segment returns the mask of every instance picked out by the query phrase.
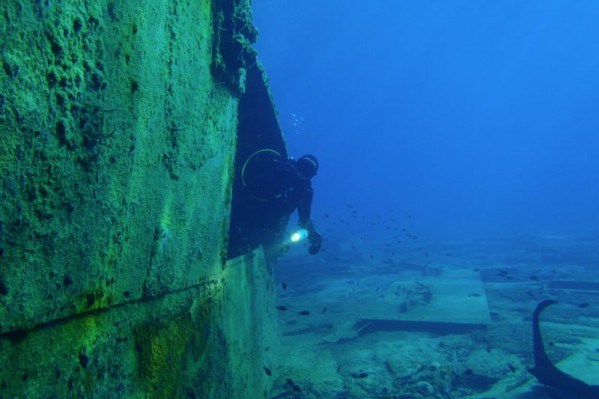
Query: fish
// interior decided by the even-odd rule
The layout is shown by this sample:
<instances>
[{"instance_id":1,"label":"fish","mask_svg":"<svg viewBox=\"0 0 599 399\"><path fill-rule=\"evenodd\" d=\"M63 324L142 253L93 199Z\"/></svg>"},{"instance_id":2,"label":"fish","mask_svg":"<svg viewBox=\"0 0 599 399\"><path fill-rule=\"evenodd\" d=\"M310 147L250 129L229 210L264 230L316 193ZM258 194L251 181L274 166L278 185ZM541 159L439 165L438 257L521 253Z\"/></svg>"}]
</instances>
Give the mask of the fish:
<instances>
[{"instance_id":1,"label":"fish","mask_svg":"<svg viewBox=\"0 0 599 399\"><path fill-rule=\"evenodd\" d=\"M599 398L599 386L595 385L590 385L562 371L553 364L547 355L545 351L539 324L542 311L549 306L558 303L553 300L546 300L539 303L533 313L532 323L533 331L533 337L534 367L528 371L535 376L539 383L555 389L561 394L570 399L588 399Z\"/></svg>"},{"instance_id":2,"label":"fish","mask_svg":"<svg viewBox=\"0 0 599 399\"><path fill-rule=\"evenodd\" d=\"M285 290L287 289L287 284L284 282L282 282L282 289Z\"/></svg>"},{"instance_id":3,"label":"fish","mask_svg":"<svg viewBox=\"0 0 599 399\"><path fill-rule=\"evenodd\" d=\"M360 379L365 378L369 376L369 374L364 372L360 372L362 373L350 373L350 374L353 378Z\"/></svg>"},{"instance_id":4,"label":"fish","mask_svg":"<svg viewBox=\"0 0 599 399\"><path fill-rule=\"evenodd\" d=\"M498 275L504 278L509 279L513 279L513 277L509 275L509 273L505 271L503 271L503 270L499 272Z\"/></svg>"},{"instance_id":5,"label":"fish","mask_svg":"<svg viewBox=\"0 0 599 399\"><path fill-rule=\"evenodd\" d=\"M287 378L285 382L285 386L286 385L296 392L301 392L301 388L296 384L294 382L291 378ZM284 398L289 398L286 396L284 396ZM273 399L275 399L274 398L270 398ZM296 397L295 395L294 398ZM278 397L274 397L276 398Z\"/></svg>"},{"instance_id":6,"label":"fish","mask_svg":"<svg viewBox=\"0 0 599 399\"><path fill-rule=\"evenodd\" d=\"M305 316L310 315L310 311L306 310L304 310L297 313L300 315Z\"/></svg>"},{"instance_id":7,"label":"fish","mask_svg":"<svg viewBox=\"0 0 599 399\"><path fill-rule=\"evenodd\" d=\"M279 305L281 306L276 306L277 309L282 311L286 311L289 309L285 306Z\"/></svg>"},{"instance_id":8,"label":"fish","mask_svg":"<svg viewBox=\"0 0 599 399\"><path fill-rule=\"evenodd\" d=\"M271 369L265 366L264 369L265 372L267 376L270 376L268 377L272 376L272 372Z\"/></svg>"},{"instance_id":9,"label":"fish","mask_svg":"<svg viewBox=\"0 0 599 399\"><path fill-rule=\"evenodd\" d=\"M585 303L581 303L577 305L580 308L586 308L590 307L590 304L586 302Z\"/></svg>"}]
</instances>

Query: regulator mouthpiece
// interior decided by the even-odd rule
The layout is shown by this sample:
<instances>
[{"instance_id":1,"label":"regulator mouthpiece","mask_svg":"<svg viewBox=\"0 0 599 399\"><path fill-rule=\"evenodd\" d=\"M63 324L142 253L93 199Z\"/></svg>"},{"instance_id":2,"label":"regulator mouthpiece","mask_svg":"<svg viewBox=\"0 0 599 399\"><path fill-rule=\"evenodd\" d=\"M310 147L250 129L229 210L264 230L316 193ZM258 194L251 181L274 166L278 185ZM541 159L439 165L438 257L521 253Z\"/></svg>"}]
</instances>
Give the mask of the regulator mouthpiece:
<instances>
[{"instance_id":1,"label":"regulator mouthpiece","mask_svg":"<svg viewBox=\"0 0 599 399\"><path fill-rule=\"evenodd\" d=\"M308 237L308 231L305 229L299 229L291 234L290 239L291 243L297 243L303 240Z\"/></svg>"}]
</instances>

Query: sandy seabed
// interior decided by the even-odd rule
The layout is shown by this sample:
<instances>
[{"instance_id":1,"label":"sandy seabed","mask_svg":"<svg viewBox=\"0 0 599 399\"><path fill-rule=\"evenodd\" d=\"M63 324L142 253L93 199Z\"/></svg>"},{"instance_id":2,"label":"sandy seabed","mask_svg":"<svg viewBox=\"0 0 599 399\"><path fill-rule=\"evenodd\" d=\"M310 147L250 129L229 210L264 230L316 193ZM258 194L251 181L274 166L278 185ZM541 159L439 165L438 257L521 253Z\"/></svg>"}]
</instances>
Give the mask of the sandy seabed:
<instances>
[{"instance_id":1,"label":"sandy seabed","mask_svg":"<svg viewBox=\"0 0 599 399\"><path fill-rule=\"evenodd\" d=\"M536 305L545 298L559 301L543 313L541 326L548 356L564 371L590 384L599 384L599 253L592 240L557 238L510 240L419 243L391 252L381 243L364 240L332 245L316 257L309 257L296 248L279 261L275 269L278 283L277 292L283 347L277 364L269 365L276 379L274 398L382 398L415 399L425 398L498 399L555 398L555 392L538 384L528 370L533 365L531 316Z\"/></svg>"}]
</instances>

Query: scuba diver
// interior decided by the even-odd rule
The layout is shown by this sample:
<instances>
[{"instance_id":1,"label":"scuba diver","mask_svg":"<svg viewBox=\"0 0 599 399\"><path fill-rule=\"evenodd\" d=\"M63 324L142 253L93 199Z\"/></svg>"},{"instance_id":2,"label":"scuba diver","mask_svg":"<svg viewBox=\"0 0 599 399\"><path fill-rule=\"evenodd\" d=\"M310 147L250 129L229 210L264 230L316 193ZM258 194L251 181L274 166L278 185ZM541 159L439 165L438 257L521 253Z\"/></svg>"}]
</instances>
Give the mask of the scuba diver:
<instances>
[{"instance_id":1,"label":"scuba diver","mask_svg":"<svg viewBox=\"0 0 599 399\"><path fill-rule=\"evenodd\" d=\"M321 248L322 237L316 230L310 216L313 193L311 179L317 174L319 165L317 159L312 155L304 155L296 160L285 157L273 149L262 149L249 156L243 166L241 172L242 184L249 196L245 209L246 226L252 226L244 233L252 247L263 245L268 257L274 258L287 249L290 242L285 243L285 230L290 216L296 209L298 214L298 227L307 231L307 238L310 244L308 250L310 254L317 254Z\"/></svg>"}]
</instances>

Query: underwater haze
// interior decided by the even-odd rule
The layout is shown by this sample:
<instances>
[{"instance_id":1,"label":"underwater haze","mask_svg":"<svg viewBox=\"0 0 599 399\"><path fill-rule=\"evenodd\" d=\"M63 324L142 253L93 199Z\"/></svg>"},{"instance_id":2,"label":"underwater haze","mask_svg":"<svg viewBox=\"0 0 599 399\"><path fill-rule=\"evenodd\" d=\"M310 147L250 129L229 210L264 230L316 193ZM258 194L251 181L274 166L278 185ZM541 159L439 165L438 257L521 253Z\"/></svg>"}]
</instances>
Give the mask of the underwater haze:
<instances>
[{"instance_id":1,"label":"underwater haze","mask_svg":"<svg viewBox=\"0 0 599 399\"><path fill-rule=\"evenodd\" d=\"M309 256L303 246L292 247L275 266L276 298L284 355L276 364L274 398L353 398L508 399L573 397L571 380L554 370L570 374L591 399L599 389L599 317L599 188L597 184L599 137L599 55L595 49L599 31L599 4L595 1L478 1L448 0L412 1L254 0L254 16L260 35L256 46L267 73L291 156L313 153L320 160L320 173L312 180L315 188L312 218L324 237L321 253ZM542 344L541 327L548 345Z\"/></svg>"},{"instance_id":2,"label":"underwater haze","mask_svg":"<svg viewBox=\"0 0 599 399\"><path fill-rule=\"evenodd\" d=\"M442 239L461 239L509 236L597 236L599 221L599 188L597 183L599 139L599 55L596 44L599 33L599 2L587 0L515 1L418 1L254 0L254 18L260 33L257 50L268 74L291 156L313 153L320 159L320 174L314 179L315 195L313 217L317 226L324 224L323 215L350 216L349 209L358 210L367 231L369 219L393 216L419 234Z\"/></svg>"}]
</instances>

